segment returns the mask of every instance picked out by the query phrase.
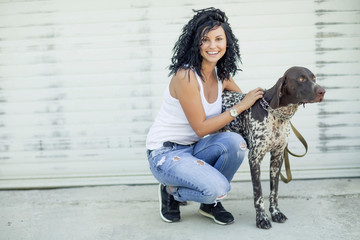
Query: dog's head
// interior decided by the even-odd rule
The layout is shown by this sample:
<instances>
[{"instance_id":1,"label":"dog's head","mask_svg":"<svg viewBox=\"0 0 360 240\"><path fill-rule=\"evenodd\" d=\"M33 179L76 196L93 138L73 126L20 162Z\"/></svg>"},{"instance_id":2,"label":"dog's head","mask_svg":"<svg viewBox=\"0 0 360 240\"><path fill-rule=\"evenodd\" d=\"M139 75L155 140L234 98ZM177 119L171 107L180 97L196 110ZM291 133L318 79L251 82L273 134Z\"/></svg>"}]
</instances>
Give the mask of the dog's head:
<instances>
[{"instance_id":1,"label":"dog's head","mask_svg":"<svg viewBox=\"0 0 360 240\"><path fill-rule=\"evenodd\" d=\"M273 109L289 105L290 104L302 104L319 102L323 101L325 93L325 89L316 83L316 77L311 71L306 68L302 67L292 67L285 72L283 77L280 78L274 87L274 94L271 101L270 100L270 105Z\"/></svg>"}]
</instances>

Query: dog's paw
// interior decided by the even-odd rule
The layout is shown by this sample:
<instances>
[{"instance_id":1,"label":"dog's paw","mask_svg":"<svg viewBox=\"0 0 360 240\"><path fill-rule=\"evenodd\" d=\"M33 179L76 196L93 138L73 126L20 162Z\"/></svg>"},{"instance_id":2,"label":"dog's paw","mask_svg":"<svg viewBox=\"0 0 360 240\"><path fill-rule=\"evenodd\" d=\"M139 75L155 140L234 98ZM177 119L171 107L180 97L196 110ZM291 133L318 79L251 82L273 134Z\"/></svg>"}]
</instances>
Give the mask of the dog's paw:
<instances>
[{"instance_id":1,"label":"dog's paw","mask_svg":"<svg viewBox=\"0 0 360 240\"><path fill-rule=\"evenodd\" d=\"M272 220L273 222L282 223L284 223L287 219L287 217L278 209L276 209L272 211L270 209Z\"/></svg>"},{"instance_id":2,"label":"dog's paw","mask_svg":"<svg viewBox=\"0 0 360 240\"><path fill-rule=\"evenodd\" d=\"M262 212L257 212L256 217L256 225L258 228L265 229L270 229L272 227L271 224L271 223L267 215L264 211L260 211Z\"/></svg>"}]
</instances>

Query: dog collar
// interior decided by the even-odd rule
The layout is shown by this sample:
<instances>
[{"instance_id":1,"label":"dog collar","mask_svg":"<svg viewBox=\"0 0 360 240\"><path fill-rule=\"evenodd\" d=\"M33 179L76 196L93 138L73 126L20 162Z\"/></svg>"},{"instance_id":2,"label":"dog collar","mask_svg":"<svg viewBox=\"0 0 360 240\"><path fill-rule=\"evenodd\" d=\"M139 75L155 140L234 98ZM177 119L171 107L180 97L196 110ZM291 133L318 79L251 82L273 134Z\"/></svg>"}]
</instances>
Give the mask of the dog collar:
<instances>
[{"instance_id":1,"label":"dog collar","mask_svg":"<svg viewBox=\"0 0 360 240\"><path fill-rule=\"evenodd\" d=\"M278 109L273 109L265 99L264 97L260 99L260 105L261 105L263 109L280 119L284 121L290 120L291 118L295 113L299 105L297 104L291 104L285 107L277 108Z\"/></svg>"},{"instance_id":2,"label":"dog collar","mask_svg":"<svg viewBox=\"0 0 360 240\"><path fill-rule=\"evenodd\" d=\"M267 111L270 106L268 102L266 101L264 97L260 99L260 105L261 105L263 109Z\"/></svg>"}]
</instances>

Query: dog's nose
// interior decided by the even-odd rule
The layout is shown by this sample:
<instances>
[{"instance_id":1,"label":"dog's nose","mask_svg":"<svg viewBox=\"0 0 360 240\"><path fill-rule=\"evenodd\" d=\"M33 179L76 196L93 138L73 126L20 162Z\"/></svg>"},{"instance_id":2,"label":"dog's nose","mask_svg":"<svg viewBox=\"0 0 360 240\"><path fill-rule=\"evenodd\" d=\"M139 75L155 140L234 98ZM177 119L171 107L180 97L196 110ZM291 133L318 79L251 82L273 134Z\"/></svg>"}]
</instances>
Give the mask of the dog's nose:
<instances>
[{"instance_id":1,"label":"dog's nose","mask_svg":"<svg viewBox=\"0 0 360 240\"><path fill-rule=\"evenodd\" d=\"M325 89L320 87L321 88L318 88L316 92L318 96L324 96L326 92Z\"/></svg>"}]
</instances>

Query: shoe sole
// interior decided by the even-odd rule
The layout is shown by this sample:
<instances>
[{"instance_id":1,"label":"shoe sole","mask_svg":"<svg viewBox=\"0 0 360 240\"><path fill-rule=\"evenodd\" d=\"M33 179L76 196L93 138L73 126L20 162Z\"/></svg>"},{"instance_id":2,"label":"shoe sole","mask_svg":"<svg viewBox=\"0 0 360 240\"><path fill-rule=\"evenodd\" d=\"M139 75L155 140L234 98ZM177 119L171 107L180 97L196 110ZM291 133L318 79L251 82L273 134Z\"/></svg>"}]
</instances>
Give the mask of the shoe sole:
<instances>
[{"instance_id":1,"label":"shoe sole","mask_svg":"<svg viewBox=\"0 0 360 240\"><path fill-rule=\"evenodd\" d=\"M221 225L227 225L232 223L235 221L232 221L228 223L225 223L217 220L217 218L216 220L214 216L200 209L199 208L199 213L204 216L209 218L213 219L214 222Z\"/></svg>"},{"instance_id":2,"label":"shoe sole","mask_svg":"<svg viewBox=\"0 0 360 240\"><path fill-rule=\"evenodd\" d=\"M165 218L165 215L164 217L161 210L162 208L162 204L161 189L161 185L163 184L159 184L159 187L158 192L160 207L159 205L160 212L160 216L162 219L164 221L168 223L172 223L177 221L168 220L170 219Z\"/></svg>"}]
</instances>

